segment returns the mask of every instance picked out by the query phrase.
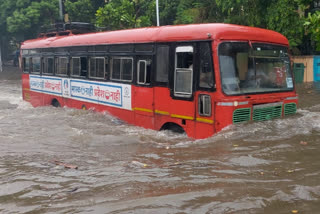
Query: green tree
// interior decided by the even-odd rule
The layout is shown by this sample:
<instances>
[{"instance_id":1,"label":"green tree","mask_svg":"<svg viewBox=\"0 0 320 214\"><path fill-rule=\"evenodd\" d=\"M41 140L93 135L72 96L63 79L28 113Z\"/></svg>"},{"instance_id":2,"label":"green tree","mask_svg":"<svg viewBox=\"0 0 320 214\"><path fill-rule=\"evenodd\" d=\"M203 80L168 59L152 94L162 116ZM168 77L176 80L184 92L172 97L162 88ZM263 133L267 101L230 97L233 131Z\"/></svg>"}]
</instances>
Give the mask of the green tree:
<instances>
[{"instance_id":1,"label":"green tree","mask_svg":"<svg viewBox=\"0 0 320 214\"><path fill-rule=\"evenodd\" d=\"M15 35L24 35L24 39L31 38L35 37L40 30L41 26L51 24L55 22L58 18L58 0L47 0L35 1L21 0L17 1L16 8L11 15L6 18L7 24L7 31Z\"/></svg>"},{"instance_id":2,"label":"green tree","mask_svg":"<svg viewBox=\"0 0 320 214\"><path fill-rule=\"evenodd\" d=\"M100 27L105 27L110 30L119 29L133 28L137 27L152 26L151 15L151 11L153 11L154 6L154 2L146 0L134 0L136 1L128 0L112 0L103 7L99 8L96 13L96 24Z\"/></svg>"},{"instance_id":3,"label":"green tree","mask_svg":"<svg viewBox=\"0 0 320 214\"><path fill-rule=\"evenodd\" d=\"M304 24L306 28L307 33L308 33L316 44L316 50L319 51L320 51L320 11L316 11L314 14L309 13L307 18Z\"/></svg>"},{"instance_id":4,"label":"green tree","mask_svg":"<svg viewBox=\"0 0 320 214\"><path fill-rule=\"evenodd\" d=\"M293 47L297 46L301 44L304 33L304 26L303 28L304 21L304 17L303 13L299 13L299 6L300 6L298 1L286 0L273 0L271 5L268 7L267 12L266 20L267 24L267 28L281 33L287 37L291 46Z\"/></svg>"},{"instance_id":5,"label":"green tree","mask_svg":"<svg viewBox=\"0 0 320 214\"><path fill-rule=\"evenodd\" d=\"M258 26L262 27L265 26L265 18L266 8L268 8L271 3L270 1L260 0L216 0L216 3L219 8L223 14L222 18L224 18L223 22L235 24L237 24L249 26Z\"/></svg>"},{"instance_id":6,"label":"green tree","mask_svg":"<svg viewBox=\"0 0 320 214\"><path fill-rule=\"evenodd\" d=\"M69 16L70 21L84 22L91 23L95 23L95 18L96 18L95 14L97 10L105 4L105 2L101 0L66 0L64 4L65 6L65 10L66 12Z\"/></svg>"}]
</instances>

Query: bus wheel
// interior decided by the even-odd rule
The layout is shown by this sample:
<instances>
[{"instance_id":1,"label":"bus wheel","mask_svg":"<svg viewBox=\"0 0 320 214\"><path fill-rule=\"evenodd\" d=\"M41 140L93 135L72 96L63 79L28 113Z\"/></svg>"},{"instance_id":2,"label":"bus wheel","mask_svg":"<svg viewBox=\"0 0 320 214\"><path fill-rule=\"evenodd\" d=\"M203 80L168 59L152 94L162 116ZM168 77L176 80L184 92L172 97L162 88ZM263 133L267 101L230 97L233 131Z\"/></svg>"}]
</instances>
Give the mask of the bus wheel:
<instances>
[{"instance_id":1,"label":"bus wheel","mask_svg":"<svg viewBox=\"0 0 320 214\"><path fill-rule=\"evenodd\" d=\"M83 104L81 109L83 110L87 110L87 107L84 105Z\"/></svg>"},{"instance_id":2,"label":"bus wheel","mask_svg":"<svg viewBox=\"0 0 320 214\"><path fill-rule=\"evenodd\" d=\"M184 129L180 126L174 123L167 123L165 124L164 124L160 130L162 131L163 130L170 130L177 133L185 133Z\"/></svg>"},{"instance_id":3,"label":"bus wheel","mask_svg":"<svg viewBox=\"0 0 320 214\"><path fill-rule=\"evenodd\" d=\"M57 101L59 100L53 99L51 105L55 107L61 107L60 103Z\"/></svg>"}]
</instances>

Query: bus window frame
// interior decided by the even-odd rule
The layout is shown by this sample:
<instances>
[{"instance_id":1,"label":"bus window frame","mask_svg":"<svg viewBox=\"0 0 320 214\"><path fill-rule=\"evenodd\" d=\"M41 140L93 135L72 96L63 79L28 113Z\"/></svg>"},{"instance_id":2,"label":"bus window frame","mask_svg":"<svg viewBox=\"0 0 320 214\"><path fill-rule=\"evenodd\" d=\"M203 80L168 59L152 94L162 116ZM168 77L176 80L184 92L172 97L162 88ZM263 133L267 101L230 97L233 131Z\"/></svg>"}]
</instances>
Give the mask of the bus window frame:
<instances>
[{"instance_id":1,"label":"bus window frame","mask_svg":"<svg viewBox=\"0 0 320 214\"><path fill-rule=\"evenodd\" d=\"M40 72L44 75L47 75L54 76L55 68L54 57L52 56L44 56L43 54L42 61L42 72ZM52 67L53 65L52 73L49 73L45 72L49 69L47 69L48 67L48 59L52 59L53 60L53 64Z\"/></svg>"},{"instance_id":2,"label":"bus window frame","mask_svg":"<svg viewBox=\"0 0 320 214\"><path fill-rule=\"evenodd\" d=\"M30 56L31 62L31 69L28 71L32 74L40 75L42 70L41 68L42 62L42 57L38 55L36 55L31 57ZM39 60L39 72L35 72L34 69L34 64L33 60L35 59L38 58Z\"/></svg>"},{"instance_id":3,"label":"bus window frame","mask_svg":"<svg viewBox=\"0 0 320 214\"><path fill-rule=\"evenodd\" d=\"M172 64L172 51L174 44L174 42L169 42L171 43L157 43L155 44L154 53L154 59L153 61L155 62L154 71L153 69L154 77L153 79L155 87L156 86L165 87L170 87L170 80L173 67ZM157 80L158 69L157 65L159 64L158 61L158 51L159 47L163 47L164 46L168 48L168 63L167 70L168 68L167 77L167 81L164 82L160 81Z\"/></svg>"},{"instance_id":4,"label":"bus window frame","mask_svg":"<svg viewBox=\"0 0 320 214\"><path fill-rule=\"evenodd\" d=\"M149 60L151 60L150 69L149 78L150 76L150 81L148 82L147 83L148 69L148 60L146 59L138 59L137 62L137 85L143 85L147 86L151 85L151 79L152 67L151 63L152 65L152 59ZM140 62L144 62L145 63L144 70L144 82L140 82L139 79L140 81Z\"/></svg>"},{"instance_id":5,"label":"bus window frame","mask_svg":"<svg viewBox=\"0 0 320 214\"><path fill-rule=\"evenodd\" d=\"M110 80L113 81L121 82L132 83L134 82L134 61L135 61L133 56L121 56L117 55L119 56L110 56ZM122 62L123 59L127 59L131 60L131 80L124 80L122 79L123 75ZM113 70L113 64L114 59L120 59L120 79L114 79L113 76L114 71Z\"/></svg>"},{"instance_id":6,"label":"bus window frame","mask_svg":"<svg viewBox=\"0 0 320 214\"><path fill-rule=\"evenodd\" d=\"M71 56L70 59L70 76L73 77L77 77L75 78L81 77L81 57L79 56L73 57L75 56ZM74 75L73 72L73 59L79 59L79 75Z\"/></svg>"},{"instance_id":7,"label":"bus window frame","mask_svg":"<svg viewBox=\"0 0 320 214\"><path fill-rule=\"evenodd\" d=\"M31 74L30 70L32 69L31 66L31 57L29 56L23 56L22 61L23 62L22 65L23 69L23 73L29 74L30 72ZM28 69L26 72L25 67L26 69L25 63L27 60L28 62Z\"/></svg>"},{"instance_id":8,"label":"bus window frame","mask_svg":"<svg viewBox=\"0 0 320 214\"><path fill-rule=\"evenodd\" d=\"M194 88L194 79L195 71L194 73L195 68L195 64L196 46L194 43L178 43L175 45L174 52L174 61L173 80L173 97L178 99L181 98L187 99L191 99L193 98ZM177 75L178 71L180 73L185 73L190 72L191 76L191 82L190 80L191 85L190 92L182 92L176 91L176 85ZM190 66L192 65L192 68L178 68L177 65L178 61L178 57L177 53L192 53L192 63ZM186 51L178 51L178 49L183 49L185 47ZM188 51L188 48L189 50L191 46L192 50L193 51Z\"/></svg>"},{"instance_id":9,"label":"bus window frame","mask_svg":"<svg viewBox=\"0 0 320 214\"><path fill-rule=\"evenodd\" d=\"M58 62L57 64L55 60L55 63L54 68L55 66L54 75L57 76L64 77L68 77L69 75L69 66L70 62L69 61L69 57L67 56L56 56L55 58ZM60 69L60 59L63 59L61 58L66 59L67 59L66 68L66 74L63 74L57 73L57 70Z\"/></svg>"},{"instance_id":10,"label":"bus window frame","mask_svg":"<svg viewBox=\"0 0 320 214\"><path fill-rule=\"evenodd\" d=\"M196 56L196 61L200 62L199 63L199 70L198 68L196 73L195 71L196 78L195 76L196 81L197 79L196 90L201 91L205 91L212 92L216 91L216 84L215 67L214 52L212 47L213 43L213 41L207 40L203 41L201 41L197 43L197 49L200 51L196 51L195 58ZM200 47L201 43L206 43L209 45L210 53L210 61L209 63L211 64L213 79L213 86L209 87L204 87L200 86L201 64L201 53L199 53L203 50Z\"/></svg>"},{"instance_id":11,"label":"bus window frame","mask_svg":"<svg viewBox=\"0 0 320 214\"><path fill-rule=\"evenodd\" d=\"M106 60L108 60L107 57L99 56L90 56L89 58L88 56L87 62L88 68L88 72L87 76L89 79L98 80L105 80L106 76ZM91 76L91 59L94 59L95 63L95 74L97 74L96 69L96 59L103 59L103 77Z\"/></svg>"},{"instance_id":12,"label":"bus window frame","mask_svg":"<svg viewBox=\"0 0 320 214\"><path fill-rule=\"evenodd\" d=\"M217 48L216 47L217 53L217 64L219 68L219 72L218 70L219 75L219 79L221 86L220 90L223 94L225 96L229 97L236 96L255 95L261 94L265 94L267 92L256 92L239 94L235 94L231 95L226 93L225 92L222 88L222 82L221 67L219 57L220 52L220 48L221 44L226 43L248 43L251 50L252 48L252 44L266 44L270 45L281 46L288 49L289 51L289 47L283 44L279 44L265 41L261 41L243 40L222 40L216 44ZM272 93L282 93L291 92L295 91L295 85L294 83L292 90L273 91L269 92ZM293 77L293 71L291 68L291 74Z\"/></svg>"}]
</instances>

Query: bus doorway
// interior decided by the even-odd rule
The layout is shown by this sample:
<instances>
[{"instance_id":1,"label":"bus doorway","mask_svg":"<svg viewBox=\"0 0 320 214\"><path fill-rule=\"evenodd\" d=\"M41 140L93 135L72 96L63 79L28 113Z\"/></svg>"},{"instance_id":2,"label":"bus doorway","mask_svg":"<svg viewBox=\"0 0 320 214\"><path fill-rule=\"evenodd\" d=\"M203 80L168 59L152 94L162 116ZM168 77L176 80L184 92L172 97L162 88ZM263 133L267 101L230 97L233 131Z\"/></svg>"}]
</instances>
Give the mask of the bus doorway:
<instances>
[{"instance_id":1,"label":"bus doorway","mask_svg":"<svg viewBox=\"0 0 320 214\"><path fill-rule=\"evenodd\" d=\"M137 78L137 84L134 90L134 97L133 101L135 116L135 120L138 125L147 128L154 128L153 118L154 118L154 90L151 86L151 78L152 60L152 56L137 56L136 60Z\"/></svg>"}]
</instances>

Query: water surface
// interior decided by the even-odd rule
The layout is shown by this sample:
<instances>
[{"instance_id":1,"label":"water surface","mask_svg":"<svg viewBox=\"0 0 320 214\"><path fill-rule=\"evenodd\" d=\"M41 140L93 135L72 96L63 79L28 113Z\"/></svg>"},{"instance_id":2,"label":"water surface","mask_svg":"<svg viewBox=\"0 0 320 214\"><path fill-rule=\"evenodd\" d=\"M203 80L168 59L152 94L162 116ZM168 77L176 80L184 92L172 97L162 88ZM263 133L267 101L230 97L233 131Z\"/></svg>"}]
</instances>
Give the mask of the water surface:
<instances>
[{"instance_id":1,"label":"water surface","mask_svg":"<svg viewBox=\"0 0 320 214\"><path fill-rule=\"evenodd\" d=\"M66 108L42 107L34 108L21 98L21 81L11 75L1 74L0 82L0 213L218 213L291 213L294 209L301 213L320 213L320 154L320 86L315 84L302 84L297 86L300 102L297 115L291 117L264 122L243 124L229 127L222 132L208 139L195 141L183 135L166 132L159 132L129 125L107 114ZM57 161L79 167L70 170L62 165L56 165Z\"/></svg>"}]
</instances>

